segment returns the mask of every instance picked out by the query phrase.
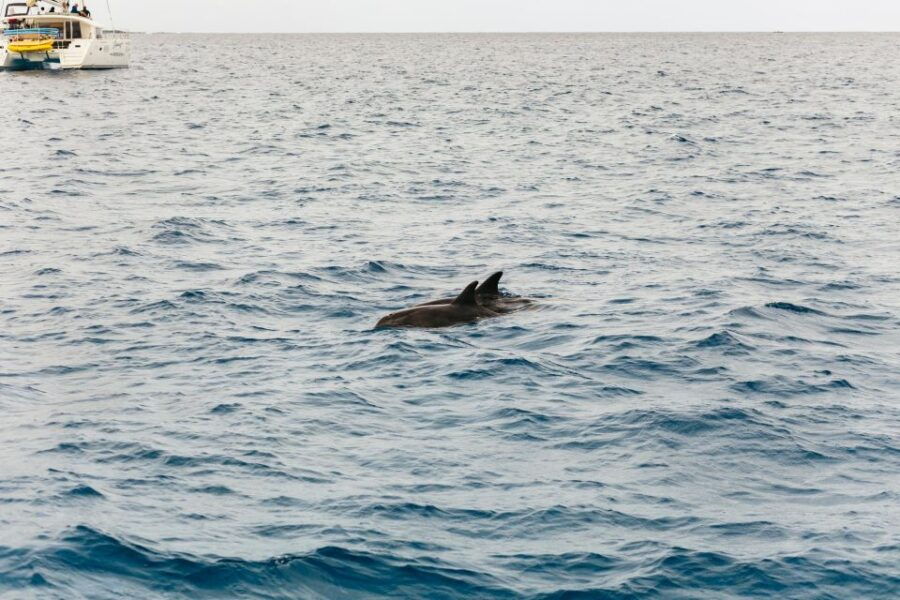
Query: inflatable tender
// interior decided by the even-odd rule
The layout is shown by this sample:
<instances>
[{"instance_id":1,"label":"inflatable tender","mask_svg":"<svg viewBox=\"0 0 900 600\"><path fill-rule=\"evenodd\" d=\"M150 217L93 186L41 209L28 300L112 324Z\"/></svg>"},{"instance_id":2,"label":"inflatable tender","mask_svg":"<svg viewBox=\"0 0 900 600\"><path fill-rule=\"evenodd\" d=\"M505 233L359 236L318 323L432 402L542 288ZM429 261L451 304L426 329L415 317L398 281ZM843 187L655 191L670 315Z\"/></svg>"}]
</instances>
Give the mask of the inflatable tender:
<instances>
[{"instance_id":1,"label":"inflatable tender","mask_svg":"<svg viewBox=\"0 0 900 600\"><path fill-rule=\"evenodd\" d=\"M11 39L7 46L7 51L15 53L48 52L53 49L55 39L58 37L59 29L51 28L34 28L32 29L8 29L2 33Z\"/></svg>"},{"instance_id":2,"label":"inflatable tender","mask_svg":"<svg viewBox=\"0 0 900 600\"><path fill-rule=\"evenodd\" d=\"M47 52L53 49L54 40L51 38L30 40L13 41L8 44L8 51L18 53L41 52Z\"/></svg>"}]
</instances>

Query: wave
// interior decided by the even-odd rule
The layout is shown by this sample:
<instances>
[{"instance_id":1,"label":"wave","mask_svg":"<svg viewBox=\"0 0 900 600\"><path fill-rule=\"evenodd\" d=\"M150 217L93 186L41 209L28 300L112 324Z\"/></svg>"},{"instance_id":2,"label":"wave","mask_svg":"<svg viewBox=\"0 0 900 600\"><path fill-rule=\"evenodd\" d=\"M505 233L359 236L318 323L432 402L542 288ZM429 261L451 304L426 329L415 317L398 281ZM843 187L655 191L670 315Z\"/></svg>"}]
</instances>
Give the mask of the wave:
<instances>
[{"instance_id":1,"label":"wave","mask_svg":"<svg viewBox=\"0 0 900 600\"><path fill-rule=\"evenodd\" d=\"M158 551L142 542L122 539L87 526L78 526L67 532L54 544L48 547L17 550L0 547L0 563L4 577L0 578L0 592L44 590L40 594L71 597L112 598L160 596L167 597L308 599L425 597L450 599L480 597L502 598L515 596L486 574L429 561L328 546L303 554L279 556L262 560L248 560Z\"/></svg>"},{"instance_id":2,"label":"wave","mask_svg":"<svg viewBox=\"0 0 900 600\"><path fill-rule=\"evenodd\" d=\"M125 597L305 599L424 598L448 600L477 598L539 600L580 598L697 598L787 596L829 598L890 597L900 582L884 562L853 560L819 549L771 558L753 558L645 541L612 544L608 553L586 552L494 554L480 570L436 560L327 545L301 554L289 554L258 560L208 556L160 550L143 541L120 538L87 526L78 526L61 535L55 542L27 549L0 548L0 594L35 593L45 597L88 597L100 600ZM516 579L499 578L490 571L517 573ZM649 567L635 568L638 557Z\"/></svg>"}]
</instances>

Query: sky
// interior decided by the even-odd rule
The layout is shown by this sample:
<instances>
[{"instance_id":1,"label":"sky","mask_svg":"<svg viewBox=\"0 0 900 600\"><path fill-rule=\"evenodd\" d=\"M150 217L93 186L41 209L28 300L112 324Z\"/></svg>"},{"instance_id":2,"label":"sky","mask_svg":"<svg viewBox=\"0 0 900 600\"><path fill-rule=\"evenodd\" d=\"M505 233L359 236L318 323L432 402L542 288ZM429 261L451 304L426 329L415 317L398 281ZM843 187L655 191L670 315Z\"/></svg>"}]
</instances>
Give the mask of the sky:
<instances>
[{"instance_id":1,"label":"sky","mask_svg":"<svg viewBox=\"0 0 900 600\"><path fill-rule=\"evenodd\" d=\"M900 0L108 0L112 10L113 22L117 27L135 31L210 32L409 32L632 31L900 31ZM87 0L88 6L101 21L109 22L106 8L107 0Z\"/></svg>"}]
</instances>

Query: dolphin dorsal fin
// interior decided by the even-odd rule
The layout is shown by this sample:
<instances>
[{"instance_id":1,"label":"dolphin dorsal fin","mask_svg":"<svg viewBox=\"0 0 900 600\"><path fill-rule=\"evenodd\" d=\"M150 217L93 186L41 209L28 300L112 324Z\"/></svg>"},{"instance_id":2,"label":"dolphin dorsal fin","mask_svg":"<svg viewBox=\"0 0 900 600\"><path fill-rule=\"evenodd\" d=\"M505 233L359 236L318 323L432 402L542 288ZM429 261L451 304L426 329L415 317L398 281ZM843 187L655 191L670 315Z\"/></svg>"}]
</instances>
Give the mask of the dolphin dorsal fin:
<instances>
[{"instance_id":1,"label":"dolphin dorsal fin","mask_svg":"<svg viewBox=\"0 0 900 600\"><path fill-rule=\"evenodd\" d=\"M490 297L500 297L499 286L499 282L503 275L502 271L495 273L488 278L478 287L477 292L478 295Z\"/></svg>"},{"instance_id":2,"label":"dolphin dorsal fin","mask_svg":"<svg viewBox=\"0 0 900 600\"><path fill-rule=\"evenodd\" d=\"M476 290L479 281L474 281L467 286L453 302L454 305L477 305Z\"/></svg>"}]
</instances>

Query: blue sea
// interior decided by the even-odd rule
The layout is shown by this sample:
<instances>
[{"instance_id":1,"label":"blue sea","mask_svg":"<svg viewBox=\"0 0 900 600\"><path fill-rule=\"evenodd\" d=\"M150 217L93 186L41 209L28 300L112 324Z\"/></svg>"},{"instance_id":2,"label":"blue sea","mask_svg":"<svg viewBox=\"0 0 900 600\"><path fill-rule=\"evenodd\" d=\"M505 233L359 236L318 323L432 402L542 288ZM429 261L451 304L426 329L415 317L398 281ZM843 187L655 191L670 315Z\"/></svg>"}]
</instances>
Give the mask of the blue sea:
<instances>
[{"instance_id":1,"label":"blue sea","mask_svg":"<svg viewBox=\"0 0 900 600\"><path fill-rule=\"evenodd\" d=\"M900 34L480 35L135 35L131 70L0 73L0 592L1 598L512 599L888 599L900 592ZM378 317L412 304L452 294L500 269L505 291L537 300L535 309L444 330L374 330Z\"/></svg>"}]
</instances>

